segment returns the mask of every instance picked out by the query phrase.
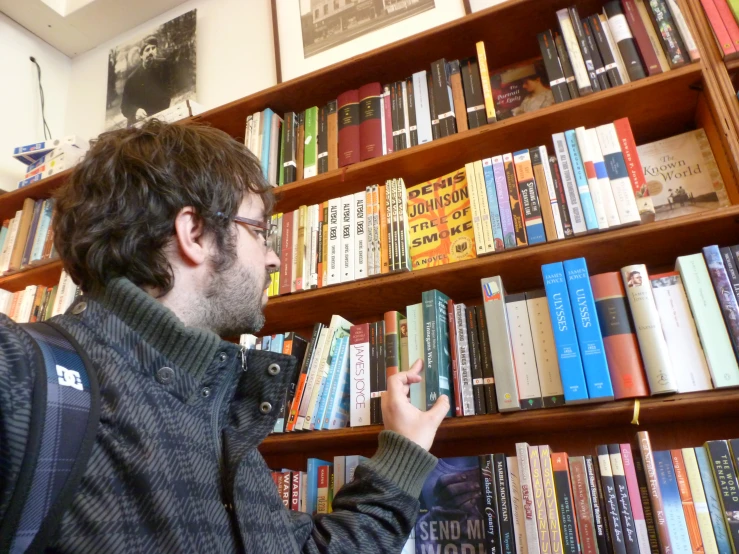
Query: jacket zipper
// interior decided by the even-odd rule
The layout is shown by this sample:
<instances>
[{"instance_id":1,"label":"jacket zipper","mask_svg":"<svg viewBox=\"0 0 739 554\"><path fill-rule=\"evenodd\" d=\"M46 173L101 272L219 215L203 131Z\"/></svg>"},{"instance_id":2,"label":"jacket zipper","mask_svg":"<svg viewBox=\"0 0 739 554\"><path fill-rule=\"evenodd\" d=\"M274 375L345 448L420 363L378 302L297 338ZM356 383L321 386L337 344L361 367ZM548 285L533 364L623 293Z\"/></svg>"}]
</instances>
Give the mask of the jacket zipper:
<instances>
[{"instance_id":1,"label":"jacket zipper","mask_svg":"<svg viewBox=\"0 0 739 554\"><path fill-rule=\"evenodd\" d=\"M221 447L220 432L220 415L221 407L231 383L232 375L229 375L220 388L213 404L213 410L211 416L211 423L219 470L219 474L223 475L223 455ZM242 372L246 372L247 368L246 363L246 351L243 347L240 349L241 365Z\"/></svg>"}]
</instances>

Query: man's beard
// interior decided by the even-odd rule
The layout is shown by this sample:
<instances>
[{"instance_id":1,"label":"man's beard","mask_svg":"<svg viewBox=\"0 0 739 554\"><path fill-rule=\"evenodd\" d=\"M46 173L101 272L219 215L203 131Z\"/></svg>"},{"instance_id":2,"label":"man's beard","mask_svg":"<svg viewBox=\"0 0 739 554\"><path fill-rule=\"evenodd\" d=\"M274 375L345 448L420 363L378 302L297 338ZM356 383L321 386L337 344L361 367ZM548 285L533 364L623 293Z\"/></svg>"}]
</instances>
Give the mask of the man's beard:
<instances>
[{"instance_id":1,"label":"man's beard","mask_svg":"<svg viewBox=\"0 0 739 554\"><path fill-rule=\"evenodd\" d=\"M235 259L232 265L215 274L202 299L201 314L202 327L207 328L222 337L234 337L244 333L255 333L263 327L265 320L262 303L264 290L269 283L269 277L267 273L261 280L257 275L253 275Z\"/></svg>"}]
</instances>

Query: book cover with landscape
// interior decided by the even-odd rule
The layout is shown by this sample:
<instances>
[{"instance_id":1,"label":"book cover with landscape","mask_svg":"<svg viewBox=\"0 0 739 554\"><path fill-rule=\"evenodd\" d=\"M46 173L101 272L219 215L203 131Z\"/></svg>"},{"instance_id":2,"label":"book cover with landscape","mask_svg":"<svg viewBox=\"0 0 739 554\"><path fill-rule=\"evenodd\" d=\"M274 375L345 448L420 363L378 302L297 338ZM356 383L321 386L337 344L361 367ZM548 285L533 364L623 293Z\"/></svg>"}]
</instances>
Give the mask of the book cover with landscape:
<instances>
[{"instance_id":1,"label":"book cover with landscape","mask_svg":"<svg viewBox=\"0 0 739 554\"><path fill-rule=\"evenodd\" d=\"M703 129L692 131L636 147L644 170L650 196L653 200L656 214L656 221L730 205L729 199L709 142Z\"/></svg>"},{"instance_id":2,"label":"book cover with landscape","mask_svg":"<svg viewBox=\"0 0 739 554\"><path fill-rule=\"evenodd\" d=\"M447 264L476 257L476 252L471 210L465 169L463 168L442 177L425 182L407 189L407 198L408 222L410 230L410 248L413 270Z\"/></svg>"}]
</instances>

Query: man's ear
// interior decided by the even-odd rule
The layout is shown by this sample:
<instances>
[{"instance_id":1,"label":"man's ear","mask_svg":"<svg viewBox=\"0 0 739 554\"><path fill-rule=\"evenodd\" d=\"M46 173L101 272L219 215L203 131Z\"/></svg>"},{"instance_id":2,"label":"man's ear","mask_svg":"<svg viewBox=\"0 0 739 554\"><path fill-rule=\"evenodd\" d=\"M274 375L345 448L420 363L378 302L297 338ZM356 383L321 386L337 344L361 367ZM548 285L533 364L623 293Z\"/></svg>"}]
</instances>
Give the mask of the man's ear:
<instances>
[{"instance_id":1,"label":"man's ear","mask_svg":"<svg viewBox=\"0 0 739 554\"><path fill-rule=\"evenodd\" d=\"M194 207L184 207L177 215L174 222L174 226L175 234L173 238L180 257L186 265L197 266L206 262L209 257L210 253L211 242L205 238L203 221L196 213Z\"/></svg>"}]
</instances>

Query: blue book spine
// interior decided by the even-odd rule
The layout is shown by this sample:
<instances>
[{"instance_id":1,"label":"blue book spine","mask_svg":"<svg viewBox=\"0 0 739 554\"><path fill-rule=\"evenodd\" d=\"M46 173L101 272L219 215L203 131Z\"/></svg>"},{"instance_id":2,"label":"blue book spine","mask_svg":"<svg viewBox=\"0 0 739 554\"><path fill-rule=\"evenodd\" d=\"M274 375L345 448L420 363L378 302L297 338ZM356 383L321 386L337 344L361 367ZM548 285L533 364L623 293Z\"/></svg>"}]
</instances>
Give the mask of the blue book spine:
<instances>
[{"instance_id":1,"label":"blue book spine","mask_svg":"<svg viewBox=\"0 0 739 554\"><path fill-rule=\"evenodd\" d=\"M334 466L332 463L322 460L314 458L309 458L307 461L307 489L306 493L307 513L314 516L317 512L317 496L318 474L318 467L324 465Z\"/></svg>"},{"instance_id":2,"label":"blue book spine","mask_svg":"<svg viewBox=\"0 0 739 554\"><path fill-rule=\"evenodd\" d=\"M272 337L272 341L270 347L270 351L276 353L282 353L284 344L284 334L278 334Z\"/></svg>"},{"instance_id":3,"label":"blue book spine","mask_svg":"<svg viewBox=\"0 0 739 554\"><path fill-rule=\"evenodd\" d=\"M731 553L731 546L722 506L714 479L711 464L707 453L704 447L694 447L695 452L706 499L718 549L721 554Z\"/></svg>"},{"instance_id":4,"label":"blue book spine","mask_svg":"<svg viewBox=\"0 0 739 554\"><path fill-rule=\"evenodd\" d=\"M566 141L571 160L573 171L578 189L587 230L598 229L598 224L585 170L577 142L575 130L567 130L565 134Z\"/></svg>"},{"instance_id":5,"label":"blue book spine","mask_svg":"<svg viewBox=\"0 0 739 554\"><path fill-rule=\"evenodd\" d=\"M272 118L273 112L270 108L266 108L262 114L262 117L264 121L262 126L263 130L262 145L260 156L261 165L264 178L269 179L268 173L270 153Z\"/></svg>"},{"instance_id":6,"label":"blue book spine","mask_svg":"<svg viewBox=\"0 0 739 554\"><path fill-rule=\"evenodd\" d=\"M542 265L542 271L552 324L561 376L566 403L580 402L589 400L574 321L569 299L569 295L564 268L561 262Z\"/></svg>"},{"instance_id":7,"label":"blue book spine","mask_svg":"<svg viewBox=\"0 0 739 554\"><path fill-rule=\"evenodd\" d=\"M18 186L18 188L22 188L34 183L42 180L42 174L40 173L33 176L23 180L19 181Z\"/></svg>"},{"instance_id":8,"label":"blue book spine","mask_svg":"<svg viewBox=\"0 0 739 554\"><path fill-rule=\"evenodd\" d=\"M313 429L318 430L322 429L327 403L328 405L329 394L334 380L337 373L337 368L340 360L341 338L337 336L334 340L330 354L329 369L328 373L322 381L320 394L315 411L311 420L313 423Z\"/></svg>"},{"instance_id":9,"label":"blue book spine","mask_svg":"<svg viewBox=\"0 0 739 554\"><path fill-rule=\"evenodd\" d=\"M53 209L53 200L49 199L44 202L41 223L35 238L33 247L30 258L30 262L42 259L43 249L51 222Z\"/></svg>"},{"instance_id":10,"label":"blue book spine","mask_svg":"<svg viewBox=\"0 0 739 554\"><path fill-rule=\"evenodd\" d=\"M607 400L613 399L614 395L607 362L602 335L586 262L584 258L566 260L563 264L566 276L571 305L573 310L576 329L588 391L590 399Z\"/></svg>"},{"instance_id":11,"label":"blue book spine","mask_svg":"<svg viewBox=\"0 0 739 554\"><path fill-rule=\"evenodd\" d=\"M333 369L333 373L328 391L325 397L325 405L322 413L319 413L320 419L316 421L316 429L328 429L328 426L340 383L343 388L343 374L346 360L348 359L348 348L349 336L339 338L339 343L337 347L336 362Z\"/></svg>"},{"instance_id":12,"label":"blue book spine","mask_svg":"<svg viewBox=\"0 0 739 554\"><path fill-rule=\"evenodd\" d=\"M334 394L332 395L331 399L327 426L324 422L323 428L334 429L343 428L347 426L349 420L350 400L349 356L349 337L345 337L341 346L341 364L339 367L339 373Z\"/></svg>"},{"instance_id":13,"label":"blue book spine","mask_svg":"<svg viewBox=\"0 0 739 554\"><path fill-rule=\"evenodd\" d=\"M30 152L46 148L46 142L39 143L35 143L14 148L14 152L13 155L18 155L24 153Z\"/></svg>"},{"instance_id":14,"label":"blue book spine","mask_svg":"<svg viewBox=\"0 0 739 554\"><path fill-rule=\"evenodd\" d=\"M670 451L654 451L653 456L659 485L663 501L664 513L668 528L672 550L676 554L692 554L691 542L688 533L685 515L674 469Z\"/></svg>"},{"instance_id":15,"label":"blue book spine","mask_svg":"<svg viewBox=\"0 0 739 554\"><path fill-rule=\"evenodd\" d=\"M501 216L498 203L497 192L492 162L492 158L487 158L482 161L486 192L489 208L494 241L494 245L495 251L499 251L505 249Z\"/></svg>"},{"instance_id":16,"label":"blue book spine","mask_svg":"<svg viewBox=\"0 0 739 554\"><path fill-rule=\"evenodd\" d=\"M7 237L8 229L8 227L2 227L2 229L0 229L0 252L2 251L5 241Z\"/></svg>"}]
</instances>

